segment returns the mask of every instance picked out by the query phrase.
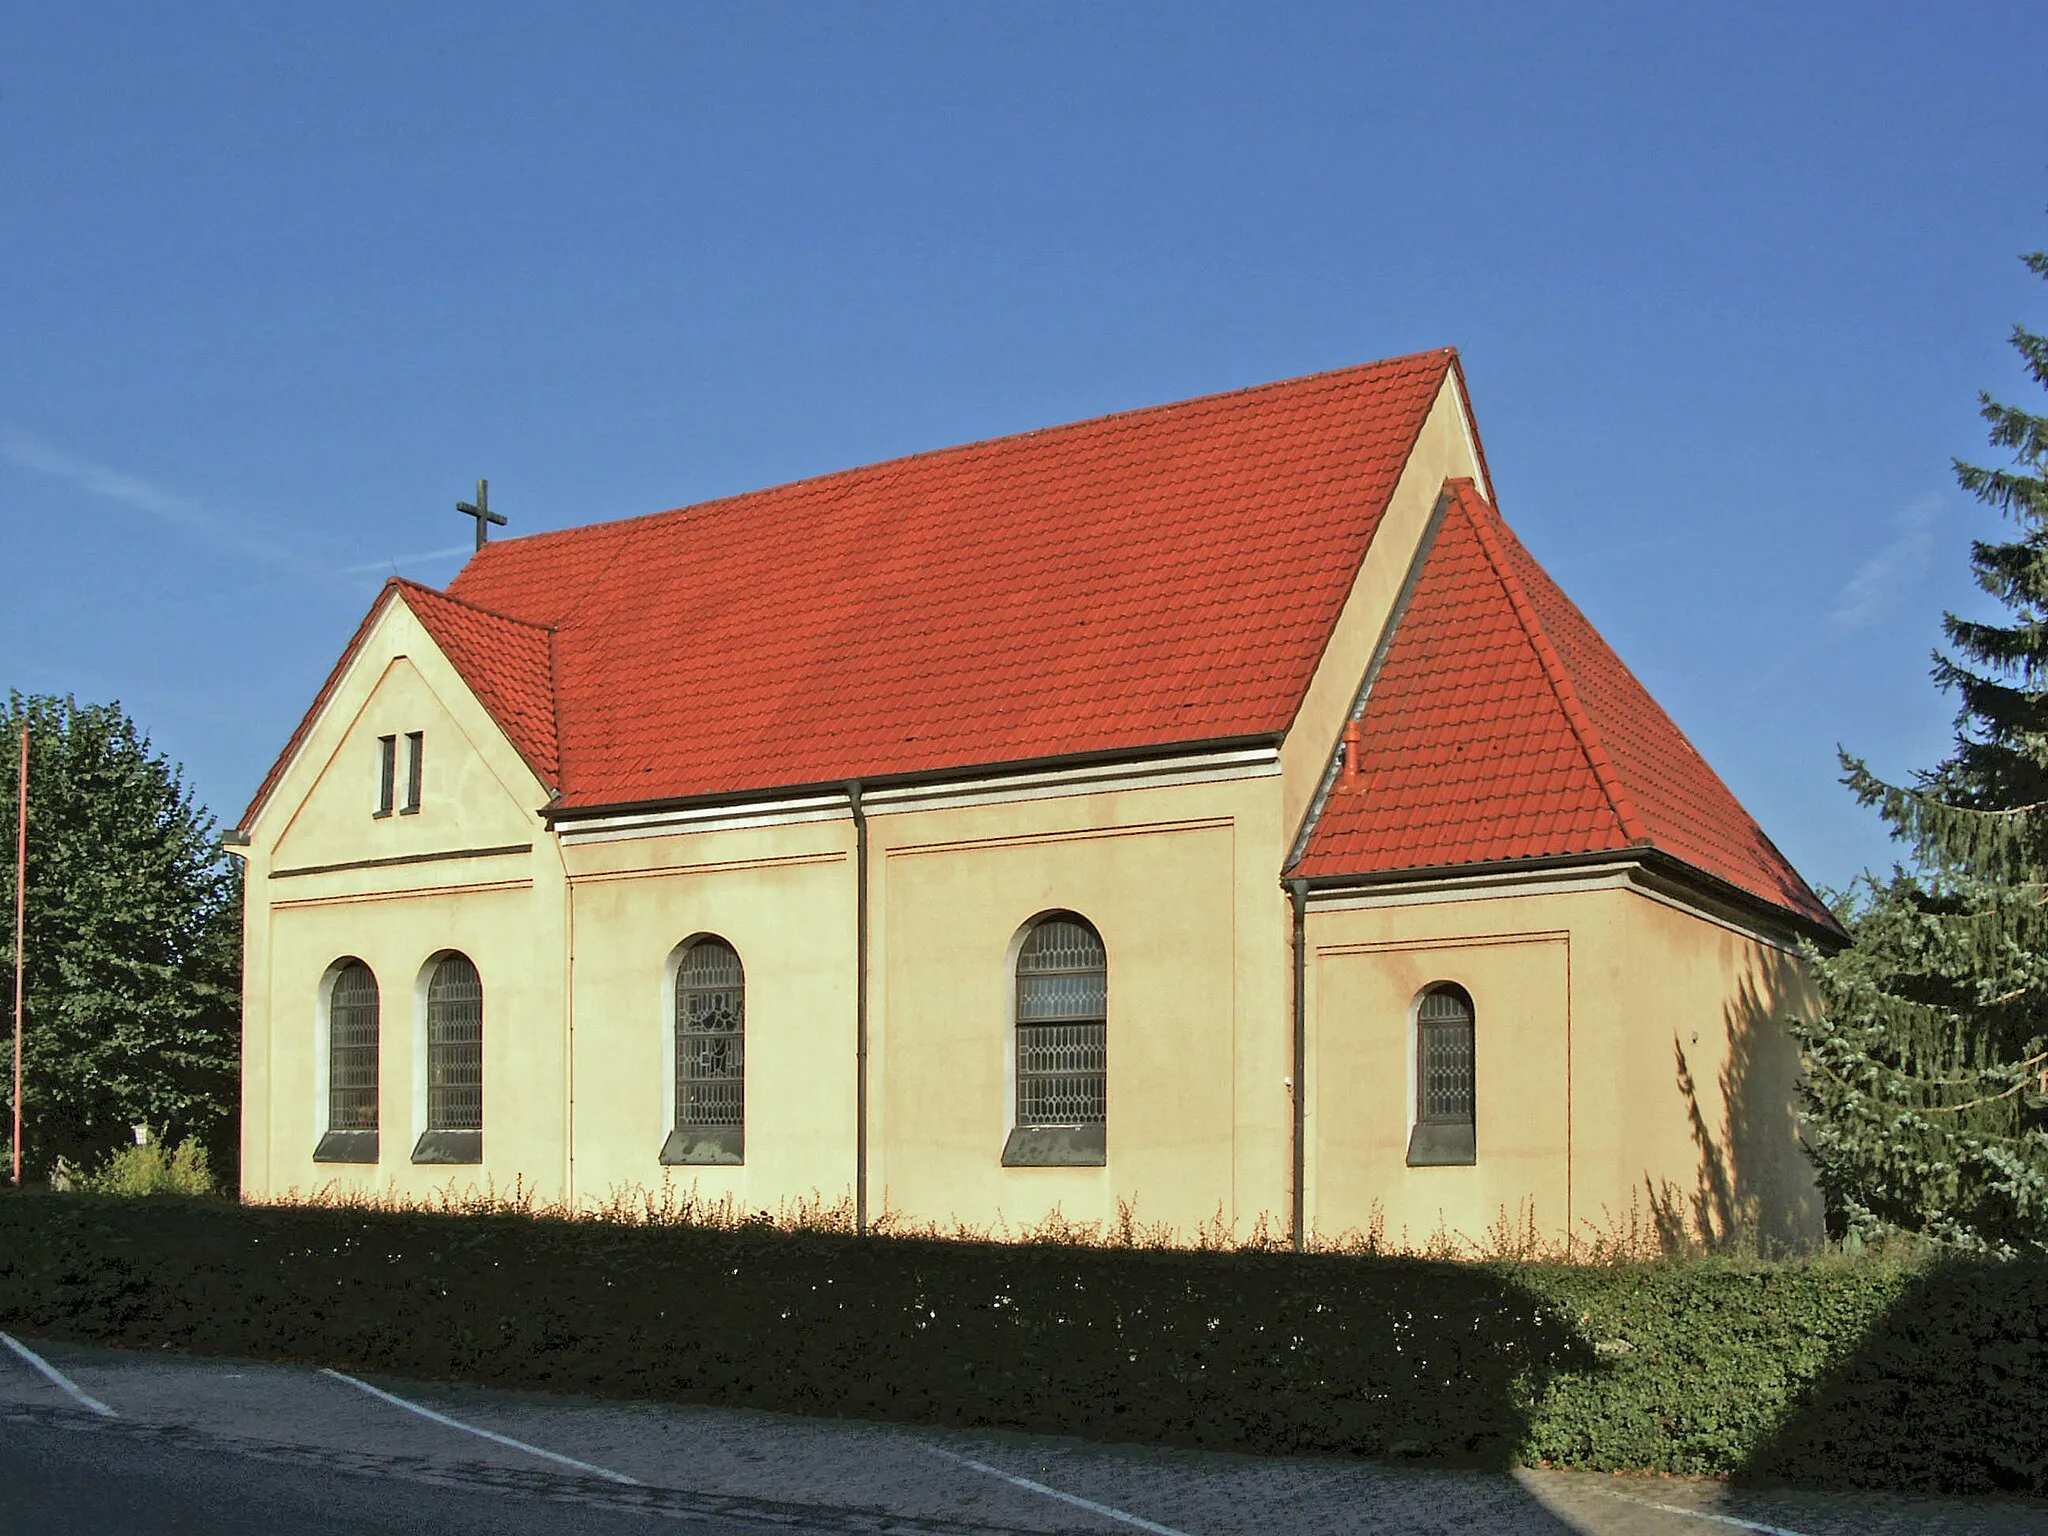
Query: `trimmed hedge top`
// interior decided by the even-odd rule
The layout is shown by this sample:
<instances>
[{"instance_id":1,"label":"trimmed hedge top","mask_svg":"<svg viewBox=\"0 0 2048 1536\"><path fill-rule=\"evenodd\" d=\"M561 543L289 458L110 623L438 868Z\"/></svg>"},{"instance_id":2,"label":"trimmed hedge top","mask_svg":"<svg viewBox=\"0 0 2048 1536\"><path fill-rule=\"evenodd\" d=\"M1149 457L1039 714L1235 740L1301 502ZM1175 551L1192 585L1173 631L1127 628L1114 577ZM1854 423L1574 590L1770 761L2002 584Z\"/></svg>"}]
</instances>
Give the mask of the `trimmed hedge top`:
<instances>
[{"instance_id":1,"label":"trimmed hedge top","mask_svg":"<svg viewBox=\"0 0 2048 1536\"><path fill-rule=\"evenodd\" d=\"M1593 1268L1278 1253L1135 1250L455 1215L27 1195L0 1201L0 1320L10 1327L113 1344L153 1344L511 1386L1265 1452L1332 1452L1505 1466L1516 1461L1932 1491L2048 1493L2048 1264L1823 1261L1770 1265L1701 1260Z\"/></svg>"}]
</instances>

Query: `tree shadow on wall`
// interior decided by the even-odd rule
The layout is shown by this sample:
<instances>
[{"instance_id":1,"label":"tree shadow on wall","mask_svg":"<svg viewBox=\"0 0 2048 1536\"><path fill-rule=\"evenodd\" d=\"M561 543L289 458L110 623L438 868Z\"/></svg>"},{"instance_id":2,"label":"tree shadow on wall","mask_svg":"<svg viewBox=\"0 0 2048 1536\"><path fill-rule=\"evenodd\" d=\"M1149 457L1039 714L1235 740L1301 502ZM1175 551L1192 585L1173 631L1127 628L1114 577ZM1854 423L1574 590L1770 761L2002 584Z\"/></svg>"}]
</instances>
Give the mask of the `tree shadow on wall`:
<instances>
[{"instance_id":1,"label":"tree shadow on wall","mask_svg":"<svg viewBox=\"0 0 2048 1536\"><path fill-rule=\"evenodd\" d=\"M1744 978L1737 995L1723 1010L1729 1054L1716 1083L1724 1114L1715 1114L1711 1099L1703 1100L1682 1040L1673 1034L1676 1084L1685 1104L1698 1163L1692 1190L1667 1182L1648 1191L1658 1240L1667 1252L1732 1251L1781 1256L1813 1250L1823 1239L1822 1199L1799 1130L1799 1049L1782 1020L1807 1004L1811 993L1797 958L1772 950L1759 970Z\"/></svg>"},{"instance_id":2,"label":"tree shadow on wall","mask_svg":"<svg viewBox=\"0 0 2048 1536\"><path fill-rule=\"evenodd\" d=\"M2048 1262L1953 1259L1936 1263L1912 1278L1872 1328L1799 1396L1780 1429L1748 1458L1735 1480L1748 1485L1848 1486L1922 1493L2048 1495L2048 1279Z\"/></svg>"}]
</instances>

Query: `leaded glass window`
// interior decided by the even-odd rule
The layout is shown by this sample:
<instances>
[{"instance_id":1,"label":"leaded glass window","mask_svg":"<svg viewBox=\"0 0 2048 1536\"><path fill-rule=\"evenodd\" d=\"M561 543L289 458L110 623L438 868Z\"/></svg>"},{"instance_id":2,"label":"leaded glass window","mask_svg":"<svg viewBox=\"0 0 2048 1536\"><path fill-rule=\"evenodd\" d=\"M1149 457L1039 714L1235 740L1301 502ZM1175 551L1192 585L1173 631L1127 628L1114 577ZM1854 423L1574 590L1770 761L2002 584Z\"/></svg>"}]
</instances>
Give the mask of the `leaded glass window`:
<instances>
[{"instance_id":1,"label":"leaded glass window","mask_svg":"<svg viewBox=\"0 0 2048 1536\"><path fill-rule=\"evenodd\" d=\"M482 1069L483 990L476 966L464 955L450 953L436 964L429 983L427 998L428 1062L428 1131L481 1131L483 1118Z\"/></svg>"},{"instance_id":2,"label":"leaded glass window","mask_svg":"<svg viewBox=\"0 0 2048 1536\"><path fill-rule=\"evenodd\" d=\"M328 1131L375 1131L378 1123L379 1039L379 992L373 972L359 960L344 961L332 980L328 1004Z\"/></svg>"},{"instance_id":3,"label":"leaded glass window","mask_svg":"<svg viewBox=\"0 0 2048 1536\"><path fill-rule=\"evenodd\" d=\"M1476 1160L1475 1111L1475 1011L1470 996L1460 987L1448 984L1432 987L1418 999L1416 1015L1416 1111L1408 1158L1411 1166L1470 1164Z\"/></svg>"},{"instance_id":4,"label":"leaded glass window","mask_svg":"<svg viewBox=\"0 0 2048 1536\"><path fill-rule=\"evenodd\" d=\"M1101 938L1090 924L1073 914L1059 914L1040 921L1027 936L1018 955L1016 973L1016 1127L1101 1126L1106 1122L1106 954Z\"/></svg>"},{"instance_id":5,"label":"leaded glass window","mask_svg":"<svg viewBox=\"0 0 2048 1536\"><path fill-rule=\"evenodd\" d=\"M1423 995L1418 1011L1418 1120L1440 1123L1472 1121L1474 1105L1474 1018L1470 1001L1461 989L1442 987Z\"/></svg>"},{"instance_id":6,"label":"leaded glass window","mask_svg":"<svg viewBox=\"0 0 2048 1536\"><path fill-rule=\"evenodd\" d=\"M693 942L678 967L675 990L675 1102L677 1127L693 1128L741 1127L744 1122L744 973L738 954L728 943L715 937Z\"/></svg>"}]
</instances>

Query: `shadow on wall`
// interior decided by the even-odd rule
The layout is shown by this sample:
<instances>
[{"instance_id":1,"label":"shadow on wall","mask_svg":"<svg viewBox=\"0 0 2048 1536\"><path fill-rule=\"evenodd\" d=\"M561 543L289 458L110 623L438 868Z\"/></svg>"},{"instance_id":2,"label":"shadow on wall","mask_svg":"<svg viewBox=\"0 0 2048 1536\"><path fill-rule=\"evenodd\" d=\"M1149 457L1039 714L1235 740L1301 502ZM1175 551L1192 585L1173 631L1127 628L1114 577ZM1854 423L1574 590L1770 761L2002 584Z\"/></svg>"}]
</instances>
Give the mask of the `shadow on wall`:
<instances>
[{"instance_id":1,"label":"shadow on wall","mask_svg":"<svg viewBox=\"0 0 2048 1536\"><path fill-rule=\"evenodd\" d=\"M1813 1250L1824 1234L1821 1196L1798 1131L1800 1062L1797 1046L1781 1020L1810 1004L1810 988L1798 959L1772 950L1759 970L1744 978L1738 996L1723 1008L1729 1057L1718 1078L1719 1105L1702 1097L1680 1038L1673 1036L1676 1084L1685 1103L1698 1164L1690 1192L1669 1181L1649 1190L1653 1221L1666 1252L1733 1251L1779 1256Z\"/></svg>"},{"instance_id":2,"label":"shadow on wall","mask_svg":"<svg viewBox=\"0 0 2048 1536\"><path fill-rule=\"evenodd\" d=\"M2048 1495L2048 1288L2048 1263L1956 1259L1936 1263L1914 1278L1860 1341L1798 1397L1779 1431L1756 1449L1736 1476L1739 1483L1842 1485L1928 1493Z\"/></svg>"}]
</instances>

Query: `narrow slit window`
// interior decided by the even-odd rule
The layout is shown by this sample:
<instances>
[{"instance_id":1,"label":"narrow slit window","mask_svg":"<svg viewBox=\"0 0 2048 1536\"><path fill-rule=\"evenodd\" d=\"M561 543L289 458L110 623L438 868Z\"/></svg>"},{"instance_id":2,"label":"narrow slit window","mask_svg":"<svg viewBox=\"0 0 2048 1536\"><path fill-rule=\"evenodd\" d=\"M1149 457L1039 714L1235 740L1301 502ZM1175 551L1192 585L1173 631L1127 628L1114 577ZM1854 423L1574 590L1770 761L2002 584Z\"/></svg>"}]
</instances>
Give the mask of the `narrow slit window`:
<instances>
[{"instance_id":1,"label":"narrow slit window","mask_svg":"<svg viewBox=\"0 0 2048 1536\"><path fill-rule=\"evenodd\" d=\"M397 740L396 736L381 736L379 740L379 785L376 815L382 817L392 815L394 808L396 784Z\"/></svg>"},{"instance_id":2,"label":"narrow slit window","mask_svg":"<svg viewBox=\"0 0 2048 1536\"><path fill-rule=\"evenodd\" d=\"M745 972L736 950L722 939L707 936L690 944L677 967L674 992L674 1125L661 1152L664 1164L741 1163L744 1157L745 1049Z\"/></svg>"},{"instance_id":3,"label":"narrow slit window","mask_svg":"<svg viewBox=\"0 0 2048 1536\"><path fill-rule=\"evenodd\" d=\"M1005 1147L1004 1162L1010 1165L1100 1165L1106 1161L1107 1047L1107 966L1105 945L1092 925L1075 914L1061 912L1038 921L1025 938L1016 962L1014 1045L1015 1098L1014 1127Z\"/></svg>"},{"instance_id":4,"label":"narrow slit window","mask_svg":"<svg viewBox=\"0 0 2048 1536\"><path fill-rule=\"evenodd\" d=\"M405 799L401 810L401 814L416 814L421 808L423 773L423 733L415 732L406 735L406 764Z\"/></svg>"},{"instance_id":5,"label":"narrow slit window","mask_svg":"<svg viewBox=\"0 0 2048 1536\"><path fill-rule=\"evenodd\" d=\"M1407 1160L1411 1166L1473 1164L1476 1160L1476 1061L1475 1012L1469 995L1460 987L1443 984L1424 993L1417 1004L1415 1052L1416 1072L1416 1116Z\"/></svg>"}]
</instances>

